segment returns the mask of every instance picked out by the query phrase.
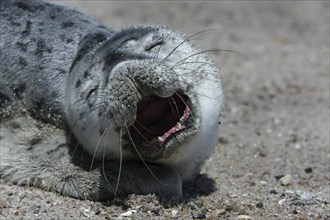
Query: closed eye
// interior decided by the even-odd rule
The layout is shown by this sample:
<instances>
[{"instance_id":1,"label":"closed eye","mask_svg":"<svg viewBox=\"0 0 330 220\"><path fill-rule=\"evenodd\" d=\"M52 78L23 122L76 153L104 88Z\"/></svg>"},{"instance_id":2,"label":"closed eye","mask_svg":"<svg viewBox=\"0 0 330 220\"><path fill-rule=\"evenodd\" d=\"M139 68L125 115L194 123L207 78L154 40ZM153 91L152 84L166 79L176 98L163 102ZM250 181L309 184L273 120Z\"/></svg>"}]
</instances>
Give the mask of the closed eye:
<instances>
[{"instance_id":1,"label":"closed eye","mask_svg":"<svg viewBox=\"0 0 330 220\"><path fill-rule=\"evenodd\" d=\"M154 48L158 46L162 45L166 42L162 41L157 41L153 42L149 44L147 44L144 48L145 51L149 51Z\"/></svg>"}]
</instances>

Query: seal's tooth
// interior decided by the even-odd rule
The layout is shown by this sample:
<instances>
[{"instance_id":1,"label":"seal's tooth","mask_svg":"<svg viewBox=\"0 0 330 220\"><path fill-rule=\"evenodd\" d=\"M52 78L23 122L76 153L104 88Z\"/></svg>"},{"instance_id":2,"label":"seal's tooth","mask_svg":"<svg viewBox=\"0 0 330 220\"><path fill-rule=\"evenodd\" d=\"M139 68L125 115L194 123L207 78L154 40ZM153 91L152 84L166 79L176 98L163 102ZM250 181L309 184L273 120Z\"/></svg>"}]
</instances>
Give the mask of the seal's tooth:
<instances>
[{"instance_id":1,"label":"seal's tooth","mask_svg":"<svg viewBox=\"0 0 330 220\"><path fill-rule=\"evenodd\" d=\"M165 140L165 139L159 136L158 135L158 139L162 144Z\"/></svg>"}]
</instances>

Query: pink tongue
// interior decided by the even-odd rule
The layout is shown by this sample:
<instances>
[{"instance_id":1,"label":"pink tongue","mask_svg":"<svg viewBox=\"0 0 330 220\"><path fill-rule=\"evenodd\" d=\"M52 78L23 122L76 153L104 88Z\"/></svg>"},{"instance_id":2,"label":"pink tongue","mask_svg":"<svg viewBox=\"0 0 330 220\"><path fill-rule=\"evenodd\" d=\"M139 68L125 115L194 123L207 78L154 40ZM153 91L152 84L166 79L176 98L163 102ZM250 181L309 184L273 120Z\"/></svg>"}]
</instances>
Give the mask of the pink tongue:
<instances>
[{"instance_id":1,"label":"pink tongue","mask_svg":"<svg viewBox=\"0 0 330 220\"><path fill-rule=\"evenodd\" d=\"M182 122L180 123L179 121L176 125L166 132L159 138L164 139L162 142L163 142L172 134L176 132L185 128L187 127L183 124L180 124L184 122L188 119L188 118L190 114L190 110L188 106L186 106L186 110L185 108L184 113L182 117L180 118L183 120L179 120Z\"/></svg>"}]
</instances>

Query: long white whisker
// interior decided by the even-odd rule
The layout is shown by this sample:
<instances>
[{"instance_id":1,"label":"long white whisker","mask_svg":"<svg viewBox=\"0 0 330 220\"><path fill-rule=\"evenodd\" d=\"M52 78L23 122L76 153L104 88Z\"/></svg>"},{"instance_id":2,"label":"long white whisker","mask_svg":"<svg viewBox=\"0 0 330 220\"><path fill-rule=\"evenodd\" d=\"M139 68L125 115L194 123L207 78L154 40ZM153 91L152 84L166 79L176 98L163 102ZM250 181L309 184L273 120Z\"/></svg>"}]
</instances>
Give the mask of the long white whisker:
<instances>
[{"instance_id":1,"label":"long white whisker","mask_svg":"<svg viewBox=\"0 0 330 220\"><path fill-rule=\"evenodd\" d=\"M91 137L95 129L98 125L100 121L98 120L94 127L92 128L87 140L88 142ZM71 157L73 157L76 151L77 150L80 143L78 139L76 139L77 142L71 154ZM70 131L69 140L70 140L72 133L73 126ZM82 153L81 157L83 157L83 155L85 150L84 147ZM69 163L66 169L68 170L69 166ZM77 120L74 126L76 126L76 124L78 120Z\"/></svg>"},{"instance_id":2,"label":"long white whisker","mask_svg":"<svg viewBox=\"0 0 330 220\"><path fill-rule=\"evenodd\" d=\"M105 148L103 148L102 163L102 169L103 175L105 180L108 184L109 185L113 188L112 184L110 183L106 175L105 170ZM109 133L110 129L107 131L107 135ZM109 126L110 128L110 125Z\"/></svg>"},{"instance_id":3,"label":"long white whisker","mask_svg":"<svg viewBox=\"0 0 330 220\"><path fill-rule=\"evenodd\" d=\"M173 33L173 31L169 31L171 32L169 33L165 36L166 37L162 39L164 43L161 45L159 47L157 51L151 60L151 61L155 61L158 57L161 49L163 46L164 44L165 46L165 42L169 36Z\"/></svg>"},{"instance_id":4,"label":"long white whisker","mask_svg":"<svg viewBox=\"0 0 330 220\"><path fill-rule=\"evenodd\" d=\"M173 102L174 106L175 104L175 108L178 118L180 119L181 116L176 102L174 98L171 96L171 98ZM175 116L174 114L174 118L175 120ZM175 92L176 94L178 93L176 92ZM171 101L170 104L171 106Z\"/></svg>"},{"instance_id":5,"label":"long white whisker","mask_svg":"<svg viewBox=\"0 0 330 220\"><path fill-rule=\"evenodd\" d=\"M169 102L172 113L174 118L175 118L175 112L171 102L169 99L170 98L167 98L168 102Z\"/></svg>"},{"instance_id":6,"label":"long white whisker","mask_svg":"<svg viewBox=\"0 0 330 220\"><path fill-rule=\"evenodd\" d=\"M175 92L177 95L186 106L188 106L186 102L181 95L177 92ZM192 120L196 121L195 116L194 118L193 114L190 114L190 116L194 119Z\"/></svg>"},{"instance_id":7,"label":"long white whisker","mask_svg":"<svg viewBox=\"0 0 330 220\"><path fill-rule=\"evenodd\" d=\"M246 109L250 109L253 107L247 106L233 102L232 102L225 100L222 102L227 103L239 106Z\"/></svg>"},{"instance_id":8,"label":"long white whisker","mask_svg":"<svg viewBox=\"0 0 330 220\"><path fill-rule=\"evenodd\" d=\"M96 155L96 153L98 149L100 143L105 134L109 129L109 125L104 131L100 137L95 148L94 153L92 159L92 161L90 167L90 172L92 169L93 165Z\"/></svg>"},{"instance_id":9,"label":"long white whisker","mask_svg":"<svg viewBox=\"0 0 330 220\"><path fill-rule=\"evenodd\" d=\"M171 66L171 68L172 68L184 61L190 58L198 55L201 54L209 52L227 52L240 53L240 52L232 50L220 49L210 49L208 50L204 50L190 55L185 58L184 58Z\"/></svg>"},{"instance_id":10,"label":"long white whisker","mask_svg":"<svg viewBox=\"0 0 330 220\"><path fill-rule=\"evenodd\" d=\"M143 124L136 120L135 122L138 123L139 127L140 126L145 130L152 134L156 134L156 133L152 131L143 125ZM134 127L136 130L135 126Z\"/></svg>"},{"instance_id":11,"label":"long white whisker","mask_svg":"<svg viewBox=\"0 0 330 220\"><path fill-rule=\"evenodd\" d=\"M118 174L117 181L114 194L114 200L118 191L120 180L122 169L122 127L120 128L119 141L119 155L120 153L119 162L119 170Z\"/></svg>"},{"instance_id":12,"label":"long white whisker","mask_svg":"<svg viewBox=\"0 0 330 220\"><path fill-rule=\"evenodd\" d=\"M135 130L140 134L140 136L144 137L142 138L145 139L148 143L152 143L138 130L138 129L133 125L132 125Z\"/></svg>"},{"instance_id":13,"label":"long white whisker","mask_svg":"<svg viewBox=\"0 0 330 220\"><path fill-rule=\"evenodd\" d=\"M201 31L194 34L186 38L171 50L159 63L160 64L162 64L166 59L172 55L174 51L178 48L184 43L188 41L195 36L200 34L206 32L213 30L216 30L214 29L210 29L202 31Z\"/></svg>"},{"instance_id":14,"label":"long white whisker","mask_svg":"<svg viewBox=\"0 0 330 220\"><path fill-rule=\"evenodd\" d=\"M160 183L165 185L169 185L167 184L162 182L157 178L153 172L149 167L139 152L132 138L127 125L125 122L125 126L128 134L133 146L139 157L148 170L155 179Z\"/></svg>"}]
</instances>

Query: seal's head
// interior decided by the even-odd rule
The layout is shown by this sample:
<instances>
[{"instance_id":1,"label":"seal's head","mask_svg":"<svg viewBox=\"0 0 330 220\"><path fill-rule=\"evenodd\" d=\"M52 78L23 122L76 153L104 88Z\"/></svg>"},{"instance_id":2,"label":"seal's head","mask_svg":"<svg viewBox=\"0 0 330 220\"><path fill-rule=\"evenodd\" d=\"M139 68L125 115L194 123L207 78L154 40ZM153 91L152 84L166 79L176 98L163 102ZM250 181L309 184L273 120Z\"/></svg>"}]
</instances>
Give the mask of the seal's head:
<instances>
[{"instance_id":1,"label":"seal's head","mask_svg":"<svg viewBox=\"0 0 330 220\"><path fill-rule=\"evenodd\" d=\"M116 33L79 59L71 68L66 91L66 114L67 120L76 138L86 150L97 158L115 159L121 157L125 159L142 159L148 162L159 163L170 167L180 175L183 181L187 181L197 174L201 165L212 152L217 138L222 102L222 93L219 72L211 60L202 52L190 43L188 38L165 27L153 26L142 26L121 31Z\"/></svg>"}]
</instances>

